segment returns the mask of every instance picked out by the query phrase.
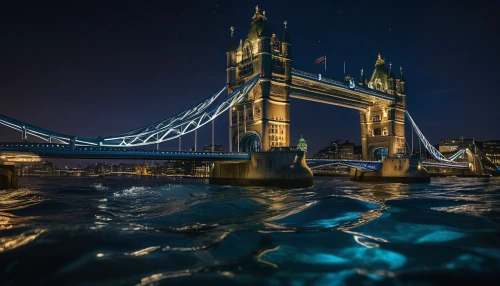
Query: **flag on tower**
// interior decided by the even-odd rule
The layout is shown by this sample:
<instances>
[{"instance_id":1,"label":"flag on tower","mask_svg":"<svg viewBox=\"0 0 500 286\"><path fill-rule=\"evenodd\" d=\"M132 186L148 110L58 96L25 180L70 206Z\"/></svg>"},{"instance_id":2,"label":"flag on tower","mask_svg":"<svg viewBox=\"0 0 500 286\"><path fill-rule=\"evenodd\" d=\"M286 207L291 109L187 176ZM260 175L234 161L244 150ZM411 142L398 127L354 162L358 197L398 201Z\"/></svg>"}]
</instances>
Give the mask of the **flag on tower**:
<instances>
[{"instance_id":1,"label":"flag on tower","mask_svg":"<svg viewBox=\"0 0 500 286\"><path fill-rule=\"evenodd\" d=\"M326 56L323 56L319 58L315 61L315 64L319 64L325 62L326 60Z\"/></svg>"}]
</instances>

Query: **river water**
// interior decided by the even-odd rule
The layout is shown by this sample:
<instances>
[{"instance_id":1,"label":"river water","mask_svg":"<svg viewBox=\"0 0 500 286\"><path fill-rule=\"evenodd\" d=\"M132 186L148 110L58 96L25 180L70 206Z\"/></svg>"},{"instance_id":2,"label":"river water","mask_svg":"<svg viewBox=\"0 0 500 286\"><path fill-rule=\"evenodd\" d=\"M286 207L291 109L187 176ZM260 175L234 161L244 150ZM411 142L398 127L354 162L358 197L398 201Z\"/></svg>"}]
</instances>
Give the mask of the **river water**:
<instances>
[{"instance_id":1,"label":"river water","mask_svg":"<svg viewBox=\"0 0 500 286\"><path fill-rule=\"evenodd\" d=\"M405 285L454 285L496 283L500 273L500 178L433 178L431 184L382 184L351 182L345 177L315 177L315 186L303 189L282 189L263 187L241 187L209 185L205 180L187 179L119 178L20 178L21 189L0 191L0 285L56 285L67 284L90 285Z\"/></svg>"}]
</instances>

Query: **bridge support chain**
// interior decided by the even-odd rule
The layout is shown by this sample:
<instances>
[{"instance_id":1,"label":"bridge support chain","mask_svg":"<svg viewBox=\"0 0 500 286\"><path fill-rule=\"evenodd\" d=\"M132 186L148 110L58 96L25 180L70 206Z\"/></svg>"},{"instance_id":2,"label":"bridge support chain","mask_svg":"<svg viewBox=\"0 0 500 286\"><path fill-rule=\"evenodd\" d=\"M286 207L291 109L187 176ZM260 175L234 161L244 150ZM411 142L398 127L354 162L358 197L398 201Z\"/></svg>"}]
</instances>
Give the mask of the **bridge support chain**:
<instances>
[{"instance_id":1,"label":"bridge support chain","mask_svg":"<svg viewBox=\"0 0 500 286\"><path fill-rule=\"evenodd\" d=\"M195 130L194 134L195 138L194 136L195 139L194 140L194 150L196 153L197 149L197 130Z\"/></svg>"},{"instance_id":2,"label":"bridge support chain","mask_svg":"<svg viewBox=\"0 0 500 286\"><path fill-rule=\"evenodd\" d=\"M0 190L18 188L18 178L17 174L13 165L1 165L0 163Z\"/></svg>"},{"instance_id":3,"label":"bridge support chain","mask_svg":"<svg viewBox=\"0 0 500 286\"><path fill-rule=\"evenodd\" d=\"M429 173L422 165L420 157L416 156L409 156L411 157L393 158L388 158L383 161L381 169L379 171L371 172L365 172L355 168L350 168L350 180L353 181L376 182L386 182L409 183L426 183L430 182L430 177Z\"/></svg>"},{"instance_id":4,"label":"bridge support chain","mask_svg":"<svg viewBox=\"0 0 500 286\"><path fill-rule=\"evenodd\" d=\"M215 162L212 167L210 176L209 183L216 184L266 186L272 186L288 188L296 188L309 187L313 185L313 176L312 172L306 164L304 151L280 150L281 151L258 152L252 153L250 161L242 162Z\"/></svg>"}]
</instances>

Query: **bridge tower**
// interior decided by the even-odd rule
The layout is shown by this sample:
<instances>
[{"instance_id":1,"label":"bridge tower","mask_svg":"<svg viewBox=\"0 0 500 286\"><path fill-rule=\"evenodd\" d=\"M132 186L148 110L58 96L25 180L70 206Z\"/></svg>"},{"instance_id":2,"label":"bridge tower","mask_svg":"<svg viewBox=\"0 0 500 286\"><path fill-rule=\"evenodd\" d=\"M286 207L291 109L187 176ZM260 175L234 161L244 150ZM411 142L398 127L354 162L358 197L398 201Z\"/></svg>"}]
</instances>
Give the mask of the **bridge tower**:
<instances>
[{"instance_id":1,"label":"bridge tower","mask_svg":"<svg viewBox=\"0 0 500 286\"><path fill-rule=\"evenodd\" d=\"M227 74L228 92L230 93L258 74L262 75L259 82L249 94L247 100L233 107L229 114L231 151L267 151L273 147L290 146L290 103L289 98L291 78L292 43L287 31L286 22L284 22L285 28L281 39L268 28L265 10L261 14L257 5L246 39L241 39L237 47L234 41L234 31L232 27L230 42L227 52Z\"/></svg>"},{"instance_id":2,"label":"bridge tower","mask_svg":"<svg viewBox=\"0 0 500 286\"><path fill-rule=\"evenodd\" d=\"M392 157L396 153L404 153L405 149L405 134L404 125L406 105L405 82L401 67L400 70L400 78L395 78L392 67L392 62L387 69L384 59L379 54L371 77L367 84L369 88L390 94L395 96L395 102L390 102L380 99L374 99L374 105L366 111L360 111L361 134L363 155L363 160L373 160L380 159L384 156Z\"/></svg>"}]
</instances>

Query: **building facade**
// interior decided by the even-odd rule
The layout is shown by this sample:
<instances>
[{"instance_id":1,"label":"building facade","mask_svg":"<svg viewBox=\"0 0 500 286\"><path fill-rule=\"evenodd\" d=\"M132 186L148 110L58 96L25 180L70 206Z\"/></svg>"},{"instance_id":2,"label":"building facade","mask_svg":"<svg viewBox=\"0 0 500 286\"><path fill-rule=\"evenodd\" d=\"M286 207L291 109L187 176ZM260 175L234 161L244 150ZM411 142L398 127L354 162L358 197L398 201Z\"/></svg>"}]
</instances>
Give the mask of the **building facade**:
<instances>
[{"instance_id":1,"label":"building facade","mask_svg":"<svg viewBox=\"0 0 500 286\"><path fill-rule=\"evenodd\" d=\"M395 77L391 63L387 68L385 61L379 54L375 64L375 68L369 81L366 81L362 69L359 84L369 88L395 96L396 101L390 103L385 100L375 99L373 106L364 111L360 111L361 138L363 153L363 159L373 159L384 156L393 156L397 153L405 153L405 134L404 130L406 103L406 92L405 88L406 82L403 75L402 68L400 68L400 78Z\"/></svg>"},{"instance_id":2,"label":"building facade","mask_svg":"<svg viewBox=\"0 0 500 286\"><path fill-rule=\"evenodd\" d=\"M249 94L247 100L236 105L230 110L229 118L230 122L230 151L246 151L250 148L261 151L267 151L274 147L285 147L290 146L290 107L289 94L291 78L292 43L288 34L285 21L285 29L281 37L271 31L268 26L265 11L261 13L257 6L251 22L250 28L245 38L236 45L232 28L230 42L227 52L227 74L228 92L231 93L250 79L259 74L262 78Z\"/></svg>"},{"instance_id":3,"label":"building facade","mask_svg":"<svg viewBox=\"0 0 500 286\"><path fill-rule=\"evenodd\" d=\"M482 150L487 157L497 166L500 166L500 140L494 140L490 141L484 141L482 145Z\"/></svg>"}]
</instances>

